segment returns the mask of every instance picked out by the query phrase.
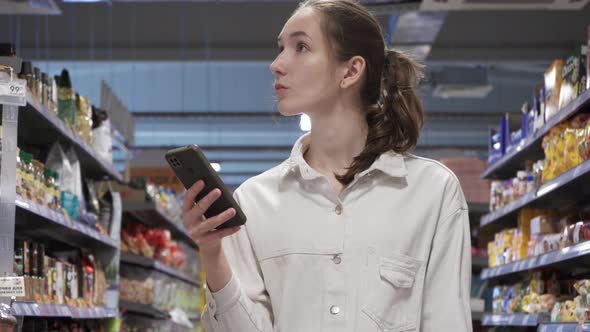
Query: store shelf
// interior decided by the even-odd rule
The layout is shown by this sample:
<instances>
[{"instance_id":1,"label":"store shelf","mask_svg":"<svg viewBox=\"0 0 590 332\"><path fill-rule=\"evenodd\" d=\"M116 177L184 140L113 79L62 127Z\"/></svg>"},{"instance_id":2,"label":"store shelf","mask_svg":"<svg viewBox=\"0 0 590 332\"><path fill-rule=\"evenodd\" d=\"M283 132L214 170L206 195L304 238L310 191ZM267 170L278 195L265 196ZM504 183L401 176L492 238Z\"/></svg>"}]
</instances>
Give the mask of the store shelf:
<instances>
[{"instance_id":1,"label":"store shelf","mask_svg":"<svg viewBox=\"0 0 590 332\"><path fill-rule=\"evenodd\" d=\"M541 186L536 190L529 193L506 206L498 210L483 216L480 221L480 226L486 226L491 224L495 224L499 227L504 226L514 221L520 209L524 207L530 207L557 208L571 205L580 201L588 197L589 193L587 189L587 184L590 179L590 160L586 160L581 164L573 168Z\"/></svg>"},{"instance_id":2,"label":"store shelf","mask_svg":"<svg viewBox=\"0 0 590 332\"><path fill-rule=\"evenodd\" d=\"M191 245L192 247L197 248L196 243L191 239L186 230L175 223L162 211L152 202L147 202L145 203L124 203L123 208L123 213L133 217L146 226L164 228L170 230L173 237L177 238Z\"/></svg>"},{"instance_id":3,"label":"store shelf","mask_svg":"<svg viewBox=\"0 0 590 332\"><path fill-rule=\"evenodd\" d=\"M39 144L48 145L56 141L72 144L71 145L75 148L77 156L80 162L82 171L84 176L92 179L101 180L106 177L122 182L122 175L114 169L113 166L99 158L93 149L76 134L55 114L50 111L45 107L39 104L32 96L27 95L27 106L20 109L19 114L18 127L18 140L19 144Z\"/></svg>"},{"instance_id":4,"label":"store shelf","mask_svg":"<svg viewBox=\"0 0 590 332\"><path fill-rule=\"evenodd\" d=\"M519 326L523 327L528 326L537 326L539 322L544 321L548 321L550 317L548 314L484 314L482 321L482 326Z\"/></svg>"},{"instance_id":5,"label":"store shelf","mask_svg":"<svg viewBox=\"0 0 590 332\"><path fill-rule=\"evenodd\" d=\"M16 205L16 221L15 226L20 233L32 232L34 236L44 235L47 237L76 247L101 249L107 247L115 250L118 246L116 241L92 228L78 221L71 221L62 214L37 203L22 197L17 197L15 201Z\"/></svg>"},{"instance_id":6,"label":"store shelf","mask_svg":"<svg viewBox=\"0 0 590 332\"><path fill-rule=\"evenodd\" d=\"M134 303L126 301L119 301L119 308L130 312L137 313L161 319L168 319L169 315L167 312L157 309L149 305Z\"/></svg>"},{"instance_id":7,"label":"store shelf","mask_svg":"<svg viewBox=\"0 0 590 332\"><path fill-rule=\"evenodd\" d=\"M158 261L144 257L139 256L127 253L121 253L121 263L130 264L153 269L161 272L178 279L193 285L199 286L199 283L197 279L174 269L174 268L165 265Z\"/></svg>"},{"instance_id":8,"label":"store shelf","mask_svg":"<svg viewBox=\"0 0 590 332\"><path fill-rule=\"evenodd\" d=\"M555 265L561 265L567 261L576 260L590 260L590 241L587 241L573 245L569 247L543 254L535 257L531 257L515 262L491 268L484 269L481 274L481 279L491 279L516 273L533 269ZM569 262L570 269L577 267L576 264L572 264Z\"/></svg>"},{"instance_id":9,"label":"store shelf","mask_svg":"<svg viewBox=\"0 0 590 332\"><path fill-rule=\"evenodd\" d=\"M541 142L544 136L555 126L574 115L590 104L590 90L586 90L585 92L557 113L546 123L531 137L523 142L519 147L508 153L487 168L481 175L482 178L492 178L507 179L515 176L517 171L524 168L524 164L526 160L531 160L535 161L543 158L544 155L541 146Z\"/></svg>"},{"instance_id":10,"label":"store shelf","mask_svg":"<svg viewBox=\"0 0 590 332\"><path fill-rule=\"evenodd\" d=\"M545 324L540 324L537 331L540 332L590 332L590 324L584 324L579 328L580 324L576 323L543 323Z\"/></svg>"},{"instance_id":11,"label":"store shelf","mask_svg":"<svg viewBox=\"0 0 590 332\"><path fill-rule=\"evenodd\" d=\"M58 317L78 319L100 319L113 318L117 316L117 310L100 307L85 308L81 307L71 307L63 305L30 303L24 302L14 302L12 308L12 313L14 316L37 317Z\"/></svg>"}]
</instances>

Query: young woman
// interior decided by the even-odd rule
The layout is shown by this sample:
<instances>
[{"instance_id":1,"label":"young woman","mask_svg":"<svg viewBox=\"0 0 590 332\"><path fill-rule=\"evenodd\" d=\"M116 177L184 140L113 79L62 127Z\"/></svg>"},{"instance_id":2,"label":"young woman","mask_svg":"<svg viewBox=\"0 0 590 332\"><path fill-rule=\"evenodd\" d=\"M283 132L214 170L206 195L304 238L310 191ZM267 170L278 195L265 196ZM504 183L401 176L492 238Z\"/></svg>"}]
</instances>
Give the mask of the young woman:
<instances>
[{"instance_id":1,"label":"young woman","mask_svg":"<svg viewBox=\"0 0 590 332\"><path fill-rule=\"evenodd\" d=\"M302 3L285 25L278 38L278 56L272 64L280 114L289 116L305 113L312 119L312 131L297 141L289 158L279 166L249 180L236 190L235 197L249 219L244 227L217 231L213 229L236 214L232 209L207 220L202 215L219 196L217 189L195 204L194 200L204 183L199 182L187 192L183 207L185 224L200 247L203 267L207 274L207 304L201 320L207 332L424 331L470 331L470 250L468 213L464 197L456 177L441 164L407 153L416 146L424 112L414 89L421 76L421 67L409 58L385 47L381 30L376 20L362 7L354 2L331 0L310 0Z\"/></svg>"}]
</instances>

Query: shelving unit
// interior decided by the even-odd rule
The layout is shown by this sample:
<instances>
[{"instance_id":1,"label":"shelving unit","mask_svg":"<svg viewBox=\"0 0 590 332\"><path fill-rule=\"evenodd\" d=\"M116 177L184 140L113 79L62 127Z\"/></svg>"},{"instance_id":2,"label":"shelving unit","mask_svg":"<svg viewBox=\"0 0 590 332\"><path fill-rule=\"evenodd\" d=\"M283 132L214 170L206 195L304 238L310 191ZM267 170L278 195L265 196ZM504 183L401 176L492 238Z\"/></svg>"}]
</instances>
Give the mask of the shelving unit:
<instances>
[{"instance_id":1,"label":"shelving unit","mask_svg":"<svg viewBox=\"0 0 590 332\"><path fill-rule=\"evenodd\" d=\"M117 231L113 237L100 233L97 229L78 220L70 220L66 215L50 209L43 205L16 194L16 175L17 147L23 145L37 147L41 150L47 150L53 143L57 142L73 147L78 158L83 177L95 180L109 180L122 181L122 176L107 162L100 159L95 151L66 125L57 115L40 106L35 99L28 95L26 106L20 107L3 103L9 100L0 95L0 109L2 113L2 138L0 174L0 237L2 244L0 248L0 275L7 276L14 276L14 245L15 237L27 237L48 243L62 250L83 249L92 254L105 268L118 273L119 235L121 216L120 201L117 194L113 194L113 205L112 228ZM45 317L59 317L75 319L106 319L118 317L117 303L107 296L107 307L71 307L63 305L27 302L14 302L12 306L13 315L24 318ZM107 276L108 289L106 294L116 294L116 281ZM19 72L21 59L13 59L11 65L15 65L15 71ZM8 303L10 299L0 298L2 302ZM24 321L19 318L19 325Z\"/></svg>"},{"instance_id":2,"label":"shelving unit","mask_svg":"<svg viewBox=\"0 0 590 332\"><path fill-rule=\"evenodd\" d=\"M488 231L499 230L516 225L518 213L523 208L548 208L583 207L590 197L590 193L586 187L590 180L590 159L573 168L501 209L484 215L480 220L480 227ZM531 137L525 139L521 145L491 165L481 174L481 178L492 179L506 179L515 176L517 171L524 168L526 160L539 160L545 158L541 145L544 136L549 133L552 128L582 111L590 108L590 90L588 90L556 114ZM587 266L590 261L590 242L581 242L564 249L552 251L535 257L531 257L515 262L491 268L485 267L481 273L481 279L493 282L497 280L511 280L528 271L547 267L565 270L572 270L578 267ZM547 332L553 332L580 331L577 323L551 323L549 314L506 314L498 315L485 313L482 320L482 326L538 327L538 331ZM582 331L590 331L590 327L584 326Z\"/></svg>"},{"instance_id":3,"label":"shelving unit","mask_svg":"<svg viewBox=\"0 0 590 332\"><path fill-rule=\"evenodd\" d=\"M192 249L196 251L198 248L196 244L190 237L184 228L176 223L162 210L153 202L131 202L123 200L123 210L124 224L129 223L140 223L147 227L160 228L170 230L172 236L176 241L184 243ZM139 256L129 253L121 253L120 262L122 266L133 267L137 267L151 271L157 271L191 286L200 289L200 282L198 278L184 273L153 259ZM142 319L148 320L155 319L166 326L175 326L173 315L172 317L169 312L163 311L150 305L135 303L123 300L120 300L119 305L123 312L135 313L133 320ZM199 312L185 312L187 316L195 319L189 319L198 325Z\"/></svg>"},{"instance_id":4,"label":"shelving unit","mask_svg":"<svg viewBox=\"0 0 590 332\"><path fill-rule=\"evenodd\" d=\"M541 322L550 320L548 314L484 314L482 321L482 326L509 326L532 327L537 326Z\"/></svg>"},{"instance_id":5,"label":"shelving unit","mask_svg":"<svg viewBox=\"0 0 590 332\"><path fill-rule=\"evenodd\" d=\"M12 314L16 316L33 317L58 317L78 319L102 319L113 318L117 316L117 312L115 309L111 309L100 307L71 307L64 305L46 304L42 304L22 302L15 302L12 307Z\"/></svg>"},{"instance_id":6,"label":"shelving unit","mask_svg":"<svg viewBox=\"0 0 590 332\"><path fill-rule=\"evenodd\" d=\"M542 158L544 154L541 148L541 142L543 138L553 127L575 115L581 110L590 104L590 90L586 90L585 92L557 113L537 131L534 135L525 139L521 145L509 153L508 153L491 165L482 173L481 177L487 179L499 178L498 179L508 178L515 175L518 170L523 168L526 160L537 160Z\"/></svg>"},{"instance_id":7,"label":"shelving unit","mask_svg":"<svg viewBox=\"0 0 590 332\"><path fill-rule=\"evenodd\" d=\"M145 203L124 203L123 210L124 214L131 217L135 220L147 226L167 229L171 231L172 236L190 245L195 248L197 248L196 244L190 237L184 228L180 227L174 222L152 202L147 202Z\"/></svg>"},{"instance_id":8,"label":"shelving unit","mask_svg":"<svg viewBox=\"0 0 590 332\"><path fill-rule=\"evenodd\" d=\"M91 147L79 137L60 119L53 113L43 106L38 104L31 96L27 96L27 106L22 108L19 117L19 124L18 129L19 141L25 141L30 144L43 144L56 141L67 143L72 145L75 149L85 176L97 180L101 180L107 178L121 182L122 178L121 174L105 161L99 158Z\"/></svg>"},{"instance_id":9,"label":"shelving unit","mask_svg":"<svg viewBox=\"0 0 590 332\"><path fill-rule=\"evenodd\" d=\"M590 324L583 324L580 328L580 324L576 323L544 323L539 325L538 332L590 332Z\"/></svg>"},{"instance_id":10,"label":"shelving unit","mask_svg":"<svg viewBox=\"0 0 590 332\"><path fill-rule=\"evenodd\" d=\"M159 319L169 319L170 315L167 312L159 310L149 305L134 303L126 301L119 301L119 307L124 310L145 315L151 317Z\"/></svg>"},{"instance_id":11,"label":"shelving unit","mask_svg":"<svg viewBox=\"0 0 590 332\"><path fill-rule=\"evenodd\" d=\"M195 278L185 274L159 262L145 257L137 256L132 254L126 253L121 253L121 263L126 264L134 265L156 270L164 273L177 279L181 280L197 287L201 286L200 285L199 281Z\"/></svg>"}]
</instances>

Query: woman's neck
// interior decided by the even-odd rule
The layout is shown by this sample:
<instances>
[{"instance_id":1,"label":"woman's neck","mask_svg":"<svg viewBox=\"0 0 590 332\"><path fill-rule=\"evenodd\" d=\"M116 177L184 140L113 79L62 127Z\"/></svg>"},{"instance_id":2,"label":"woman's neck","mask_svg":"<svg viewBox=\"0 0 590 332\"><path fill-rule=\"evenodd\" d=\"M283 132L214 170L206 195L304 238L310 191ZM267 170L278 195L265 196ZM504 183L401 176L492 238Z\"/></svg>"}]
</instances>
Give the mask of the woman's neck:
<instances>
[{"instance_id":1,"label":"woman's neck","mask_svg":"<svg viewBox=\"0 0 590 332\"><path fill-rule=\"evenodd\" d=\"M346 174L347 168L351 165L354 158L362 152L365 146L368 128L364 111L359 107L348 108L342 107L335 107L330 111L323 110L315 114L310 114L312 125L312 129L310 135L310 145L304 156L308 164L317 171L327 176L333 176L334 173L341 175Z\"/></svg>"}]
</instances>

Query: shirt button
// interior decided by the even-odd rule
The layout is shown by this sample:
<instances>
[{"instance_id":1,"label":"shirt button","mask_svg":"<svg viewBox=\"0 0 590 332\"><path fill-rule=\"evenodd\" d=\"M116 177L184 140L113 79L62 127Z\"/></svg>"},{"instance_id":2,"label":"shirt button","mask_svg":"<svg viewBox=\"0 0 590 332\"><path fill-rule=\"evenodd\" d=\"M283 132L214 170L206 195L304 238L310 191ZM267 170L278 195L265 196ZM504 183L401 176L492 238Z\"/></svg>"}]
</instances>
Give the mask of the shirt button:
<instances>
[{"instance_id":1,"label":"shirt button","mask_svg":"<svg viewBox=\"0 0 590 332\"><path fill-rule=\"evenodd\" d=\"M335 209L335 213L338 215L341 215L342 211L342 205L340 204L338 204Z\"/></svg>"},{"instance_id":2,"label":"shirt button","mask_svg":"<svg viewBox=\"0 0 590 332\"><path fill-rule=\"evenodd\" d=\"M336 264L340 264L342 260L340 255L336 254L338 255L334 255L332 259L335 265Z\"/></svg>"},{"instance_id":3,"label":"shirt button","mask_svg":"<svg viewBox=\"0 0 590 332\"><path fill-rule=\"evenodd\" d=\"M211 301L209 304L209 308L212 309L214 308L214 305Z\"/></svg>"},{"instance_id":4,"label":"shirt button","mask_svg":"<svg viewBox=\"0 0 590 332\"><path fill-rule=\"evenodd\" d=\"M340 307L336 305L334 305L330 307L330 313L333 315L337 315L340 311Z\"/></svg>"}]
</instances>

